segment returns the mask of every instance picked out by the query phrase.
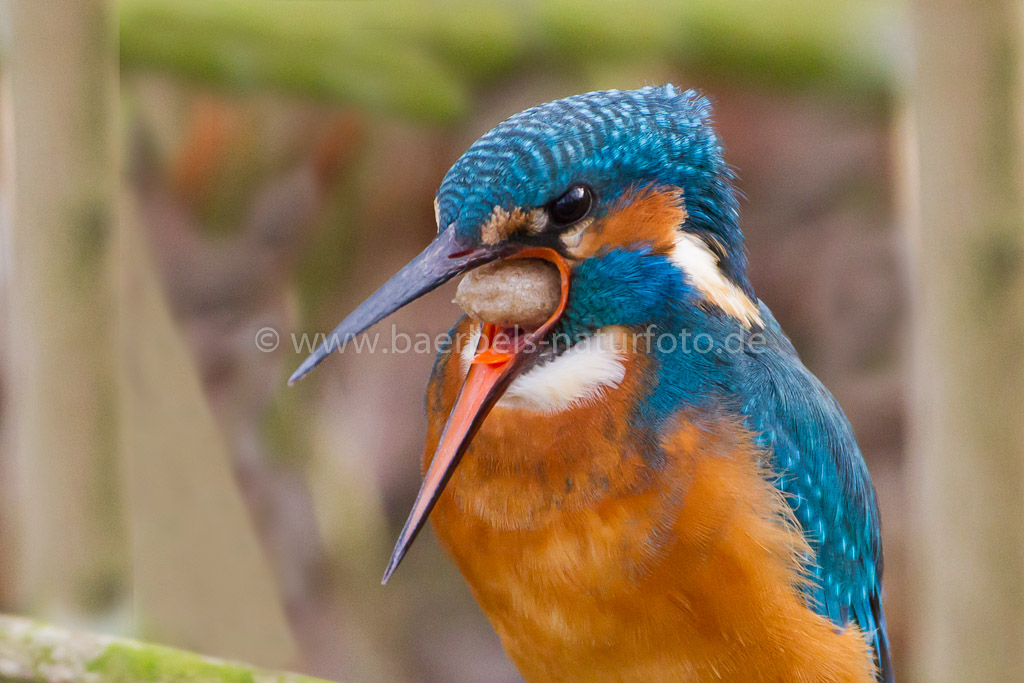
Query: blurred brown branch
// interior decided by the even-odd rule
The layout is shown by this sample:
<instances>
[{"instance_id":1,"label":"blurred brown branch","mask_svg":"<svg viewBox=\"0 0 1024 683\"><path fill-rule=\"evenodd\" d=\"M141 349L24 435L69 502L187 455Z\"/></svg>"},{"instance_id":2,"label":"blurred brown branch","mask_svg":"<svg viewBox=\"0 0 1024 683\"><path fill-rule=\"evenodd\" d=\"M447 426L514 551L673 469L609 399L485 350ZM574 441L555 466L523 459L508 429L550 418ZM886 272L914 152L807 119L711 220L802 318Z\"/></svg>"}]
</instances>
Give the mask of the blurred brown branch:
<instances>
[{"instance_id":1,"label":"blurred brown branch","mask_svg":"<svg viewBox=\"0 0 1024 683\"><path fill-rule=\"evenodd\" d=\"M1024 534L1021 514L1024 497L1024 224L1024 14L1024 5L1016 1L921 0L912 3L916 72L912 92L910 157L916 165L910 188L914 271L913 439L907 480L913 482L914 568L914 670L921 681L1019 681L1024 667Z\"/></svg>"},{"instance_id":2,"label":"blurred brown branch","mask_svg":"<svg viewBox=\"0 0 1024 683\"><path fill-rule=\"evenodd\" d=\"M118 454L114 377L116 325L114 291L108 269L117 247L116 218L117 177L115 92L117 76L116 52L112 43L113 14L104 0L86 0L56 3L14 2L2 6L9 37L4 106L5 141L4 189L11 211L9 248L11 393L18 396L11 413L18 476L23 494L19 511L18 605L42 614L69 613L79 616L120 611L130 594L130 566Z\"/></svg>"},{"instance_id":3,"label":"blurred brown branch","mask_svg":"<svg viewBox=\"0 0 1024 683\"><path fill-rule=\"evenodd\" d=\"M19 559L15 568L17 610L87 622L98 619L120 631L143 628L165 641L272 665L294 662L295 649L274 574L265 557L237 486L226 446L208 406L191 356L173 319L131 196L118 193L116 57L113 4L104 0L64 0L42 3L23 0L0 5L8 38L4 98L6 134L4 187L10 208L11 387L18 398L12 420L17 458ZM274 225L262 224L268 230L252 239L259 245L277 238Z\"/></svg>"}]
</instances>

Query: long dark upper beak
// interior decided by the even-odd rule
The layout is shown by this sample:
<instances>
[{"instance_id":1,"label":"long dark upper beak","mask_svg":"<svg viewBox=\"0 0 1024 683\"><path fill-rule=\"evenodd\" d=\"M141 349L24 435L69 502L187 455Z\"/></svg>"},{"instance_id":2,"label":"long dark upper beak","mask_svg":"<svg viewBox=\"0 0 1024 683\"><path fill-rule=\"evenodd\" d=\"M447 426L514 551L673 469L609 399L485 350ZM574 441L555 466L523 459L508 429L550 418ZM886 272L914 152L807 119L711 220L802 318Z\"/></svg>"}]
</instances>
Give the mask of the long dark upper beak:
<instances>
[{"instance_id":1,"label":"long dark upper beak","mask_svg":"<svg viewBox=\"0 0 1024 683\"><path fill-rule=\"evenodd\" d=\"M459 274L500 257L502 253L491 249L469 247L460 242L453 228L448 228L439 234L429 246L376 291L339 324L320 346L295 370L288 382L292 384L306 375L333 352L344 347L349 340L392 313L414 300L438 287Z\"/></svg>"},{"instance_id":2,"label":"long dark upper beak","mask_svg":"<svg viewBox=\"0 0 1024 683\"><path fill-rule=\"evenodd\" d=\"M447 421L415 502L392 553L382 583L389 580L418 534L480 425L529 357L541 350L540 342L562 315L568 299L569 267L564 258L552 249L508 246L497 249L469 248L459 242L451 228L440 234L429 246L338 325L325 342L314 351L293 374L289 384L301 378L349 339L403 306L467 270L502 257L547 259L558 267L561 280L561 298L558 308L540 328L529 333L510 333L489 323L483 324L480 340L469 371Z\"/></svg>"}]
</instances>

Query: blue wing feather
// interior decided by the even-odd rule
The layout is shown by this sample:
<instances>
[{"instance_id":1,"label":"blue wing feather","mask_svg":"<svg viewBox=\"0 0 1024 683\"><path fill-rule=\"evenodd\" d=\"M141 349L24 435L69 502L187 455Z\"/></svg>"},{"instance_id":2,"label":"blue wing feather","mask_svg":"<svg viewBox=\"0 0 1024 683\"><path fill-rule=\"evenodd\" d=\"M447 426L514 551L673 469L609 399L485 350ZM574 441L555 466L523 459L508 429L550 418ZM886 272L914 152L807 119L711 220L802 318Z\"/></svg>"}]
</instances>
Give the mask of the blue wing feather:
<instances>
[{"instance_id":1,"label":"blue wing feather","mask_svg":"<svg viewBox=\"0 0 1024 683\"><path fill-rule=\"evenodd\" d=\"M741 412L772 461L778 487L785 492L813 552L806 565L816 580L806 596L810 605L841 629L854 620L873 645L885 681L891 680L881 601L882 554L877 504L869 475L847 419L833 397L802 363L767 307L760 305L765 343L751 343L745 353L730 352L722 343L733 334L748 334L734 318L706 308L672 262L644 248L612 250L583 262L575 269L569 304L557 331L573 339L608 324L642 327L646 321L659 320L659 331L700 333L720 344L710 353L690 353L673 345L671 351L656 345L649 350L657 372L649 393L638 404L634 419L644 425L664 425L680 408L722 399L731 404L738 396L743 403L729 406Z\"/></svg>"},{"instance_id":2,"label":"blue wing feather","mask_svg":"<svg viewBox=\"0 0 1024 683\"><path fill-rule=\"evenodd\" d=\"M815 581L807 596L810 605L841 629L854 621L866 635L874 648L882 681L893 680L880 593L883 562L878 510L875 493L848 420L835 399L802 363L767 307L761 304L760 309L764 324L765 345L750 355L741 377L738 395L748 397L742 409L752 430L759 435L760 444L771 457L779 488L785 492L815 556L807 560Z\"/></svg>"}]
</instances>

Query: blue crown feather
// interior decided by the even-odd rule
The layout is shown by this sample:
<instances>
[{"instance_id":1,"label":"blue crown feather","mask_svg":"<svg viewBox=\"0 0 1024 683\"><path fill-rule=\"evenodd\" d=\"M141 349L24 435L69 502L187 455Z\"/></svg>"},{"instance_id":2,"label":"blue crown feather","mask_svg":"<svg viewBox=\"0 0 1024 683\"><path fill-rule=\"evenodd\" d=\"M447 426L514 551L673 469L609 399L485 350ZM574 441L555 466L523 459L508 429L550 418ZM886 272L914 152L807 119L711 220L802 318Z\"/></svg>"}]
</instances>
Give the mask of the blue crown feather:
<instances>
[{"instance_id":1,"label":"blue crown feather","mask_svg":"<svg viewBox=\"0 0 1024 683\"><path fill-rule=\"evenodd\" d=\"M723 270L747 291L746 262L738 219L736 194L732 186L734 174L723 158L721 144L711 124L711 105L708 99L692 90L683 91L670 85L627 91L611 90L587 93L533 107L507 119L477 140L447 173L437 194L441 229L452 226L461 234L474 238L495 207L507 210L537 208L557 197L573 183L584 182L598 193L597 215L608 210L623 193L638 186L652 184L682 188L688 216L685 229L714 236L725 249Z\"/></svg>"}]
</instances>

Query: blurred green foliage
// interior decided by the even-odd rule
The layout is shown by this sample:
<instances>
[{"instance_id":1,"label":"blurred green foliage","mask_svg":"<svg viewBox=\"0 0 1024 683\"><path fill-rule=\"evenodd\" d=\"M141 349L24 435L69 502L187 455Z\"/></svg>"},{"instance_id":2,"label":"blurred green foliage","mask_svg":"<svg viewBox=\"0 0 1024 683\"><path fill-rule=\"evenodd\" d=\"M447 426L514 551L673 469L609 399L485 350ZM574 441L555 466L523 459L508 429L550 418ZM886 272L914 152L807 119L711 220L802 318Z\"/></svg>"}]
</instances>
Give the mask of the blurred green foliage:
<instances>
[{"instance_id":1,"label":"blurred green foliage","mask_svg":"<svg viewBox=\"0 0 1024 683\"><path fill-rule=\"evenodd\" d=\"M856 90L885 90L895 77L892 37L898 35L895 6L890 2L845 0L824 5L813 0L744 0L739 2L658 0L625 5L607 0L492 1L450 0L313 1L307 0L120 0L121 63L124 68L155 70L225 88L244 90L265 88L438 123L454 122L467 112L472 88L524 68L569 72L585 64L637 59L659 59L702 73L756 83L802 88Z\"/></svg>"},{"instance_id":2,"label":"blurred green foliage","mask_svg":"<svg viewBox=\"0 0 1024 683\"><path fill-rule=\"evenodd\" d=\"M239 90L265 88L334 101L356 103L368 109L416 112L425 118L447 120L459 114L465 106L464 95L457 81L418 47L368 29L350 18L345 5L319 2L261 2L190 0L129 0L120 2L120 49L122 66L154 69Z\"/></svg>"}]
</instances>

